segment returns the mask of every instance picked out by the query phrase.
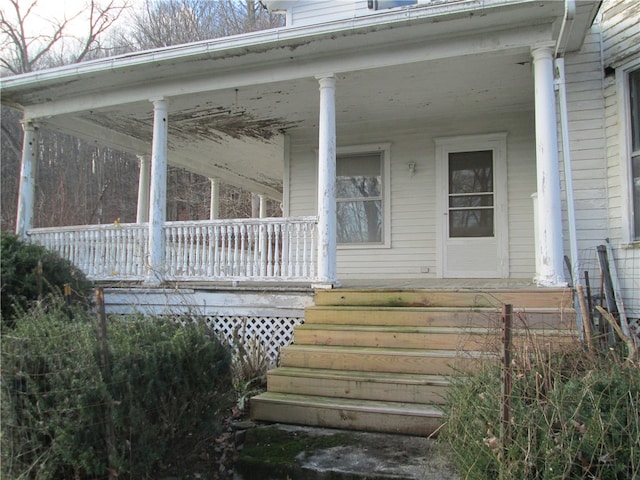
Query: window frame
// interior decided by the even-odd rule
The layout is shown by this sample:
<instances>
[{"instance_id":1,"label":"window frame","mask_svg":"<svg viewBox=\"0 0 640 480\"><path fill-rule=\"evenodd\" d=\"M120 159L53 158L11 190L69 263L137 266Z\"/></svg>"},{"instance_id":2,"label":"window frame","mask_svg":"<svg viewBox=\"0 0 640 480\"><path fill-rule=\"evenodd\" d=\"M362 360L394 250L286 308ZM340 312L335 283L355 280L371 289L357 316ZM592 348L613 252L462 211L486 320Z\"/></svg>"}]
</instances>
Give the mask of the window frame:
<instances>
[{"instance_id":1,"label":"window frame","mask_svg":"<svg viewBox=\"0 0 640 480\"><path fill-rule=\"evenodd\" d=\"M391 227L390 206L391 202L390 187L391 180L390 167L390 143L382 143L380 144L369 144L338 147L336 150L336 165L340 156L352 156L372 154L379 154L381 157L381 179L382 185L381 190L382 212L382 237L381 242L337 243L337 250L391 248Z\"/></svg>"},{"instance_id":2,"label":"window frame","mask_svg":"<svg viewBox=\"0 0 640 480\"><path fill-rule=\"evenodd\" d=\"M617 98L619 121L619 160L621 164L621 185L624 197L622 204L622 225L624 237L623 241L630 245L640 245L640 236L635 239L634 224L635 216L640 215L640 211L634 211L634 199L632 161L633 152L632 148L630 78L632 72L640 71L640 61L636 59L616 69Z\"/></svg>"}]
</instances>

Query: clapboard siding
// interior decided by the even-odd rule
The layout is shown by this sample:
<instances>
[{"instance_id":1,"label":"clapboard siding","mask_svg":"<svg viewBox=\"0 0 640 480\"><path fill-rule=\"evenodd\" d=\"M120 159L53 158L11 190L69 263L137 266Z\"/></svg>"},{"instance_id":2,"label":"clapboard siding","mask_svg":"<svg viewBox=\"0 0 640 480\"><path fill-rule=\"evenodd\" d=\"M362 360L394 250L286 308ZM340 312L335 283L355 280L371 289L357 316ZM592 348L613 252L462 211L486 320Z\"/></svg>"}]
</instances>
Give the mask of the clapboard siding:
<instances>
[{"instance_id":1,"label":"clapboard siding","mask_svg":"<svg viewBox=\"0 0 640 480\"><path fill-rule=\"evenodd\" d=\"M360 278L366 275L391 278L436 278L438 255L436 237L436 163L434 137L507 132L510 272L510 278L532 278L534 274L533 207L531 195L536 189L534 132L534 118L532 110L521 113L493 117L489 127L485 116L477 116L461 123L444 119L439 122L416 121L401 125L377 124L337 126L337 146L383 143L389 142L391 146L391 245L377 248L338 248L338 277L344 280ZM291 175L290 202L292 215L315 215L316 204L317 132L292 132L291 143ZM409 175L408 162L416 162L415 175Z\"/></svg>"},{"instance_id":2,"label":"clapboard siding","mask_svg":"<svg viewBox=\"0 0 640 480\"><path fill-rule=\"evenodd\" d=\"M624 106L620 104L623 92L619 90L615 75L609 74L604 79L606 149L605 153L607 170L609 237L614 247L614 255L627 314L631 318L640 318L640 244L629 244L630 236L628 224L629 220L627 206L630 201L630 189L628 183L628 158L622 158L621 142L627 142L626 137L621 137L621 131L625 128L625 124L621 124L621 112ZM603 52L603 66L617 68L617 76L625 74L619 69L640 58L640 2L633 0L605 2L602 14L601 28ZM640 66L640 61L635 64Z\"/></svg>"},{"instance_id":3,"label":"clapboard siding","mask_svg":"<svg viewBox=\"0 0 640 480\"><path fill-rule=\"evenodd\" d=\"M568 54L565 60L567 100L571 150L571 163L573 183L576 225L579 250L591 249L608 237L606 199L607 193L605 154L605 115L604 98L602 94L602 76L600 46L600 37L597 30L593 30L586 38L583 47L580 51ZM569 231L565 228L565 241L569 239Z\"/></svg>"},{"instance_id":4,"label":"clapboard siding","mask_svg":"<svg viewBox=\"0 0 640 480\"><path fill-rule=\"evenodd\" d=\"M323 0L298 0L291 10L291 25L299 26L346 19L371 13L367 6L367 0L347 1Z\"/></svg>"},{"instance_id":5,"label":"clapboard siding","mask_svg":"<svg viewBox=\"0 0 640 480\"><path fill-rule=\"evenodd\" d=\"M640 3L635 0L626 0L618 2L607 2L603 10L603 18L602 22L603 30L603 46L606 66L615 66L640 51L640 28L638 20L640 17Z\"/></svg>"}]
</instances>

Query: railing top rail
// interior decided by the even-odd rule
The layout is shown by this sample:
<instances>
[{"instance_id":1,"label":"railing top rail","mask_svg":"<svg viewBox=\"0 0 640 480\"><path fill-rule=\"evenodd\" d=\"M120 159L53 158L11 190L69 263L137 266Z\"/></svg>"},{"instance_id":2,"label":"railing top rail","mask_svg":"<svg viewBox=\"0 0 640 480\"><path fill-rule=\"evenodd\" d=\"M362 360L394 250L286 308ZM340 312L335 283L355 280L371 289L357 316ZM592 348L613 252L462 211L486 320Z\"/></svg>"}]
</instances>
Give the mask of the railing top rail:
<instances>
[{"instance_id":1,"label":"railing top rail","mask_svg":"<svg viewBox=\"0 0 640 480\"><path fill-rule=\"evenodd\" d=\"M79 225L69 226L43 227L37 228L33 228L27 231L27 235L46 233L69 232L95 230L109 230L126 228L129 229L144 229L148 228L148 224L144 223L140 224L136 223L112 223L108 224Z\"/></svg>"},{"instance_id":2,"label":"railing top rail","mask_svg":"<svg viewBox=\"0 0 640 480\"><path fill-rule=\"evenodd\" d=\"M300 217L281 217L259 218L224 219L210 220L188 221L175 221L165 222L164 227L177 227L229 225L246 225L279 224L317 223L317 216L302 216ZM109 224L83 225L51 227L35 228L28 230L28 234L35 234L65 232L97 230L108 230L125 228L128 229L144 229L148 228L148 223L111 223Z\"/></svg>"},{"instance_id":3,"label":"railing top rail","mask_svg":"<svg viewBox=\"0 0 640 480\"><path fill-rule=\"evenodd\" d=\"M273 224L313 223L317 223L317 216L304 216L302 217L280 217L258 218L219 219L215 220L191 221L173 221L165 222L165 226L169 227L180 226L202 226L209 225L213 226L218 225L250 225Z\"/></svg>"}]
</instances>

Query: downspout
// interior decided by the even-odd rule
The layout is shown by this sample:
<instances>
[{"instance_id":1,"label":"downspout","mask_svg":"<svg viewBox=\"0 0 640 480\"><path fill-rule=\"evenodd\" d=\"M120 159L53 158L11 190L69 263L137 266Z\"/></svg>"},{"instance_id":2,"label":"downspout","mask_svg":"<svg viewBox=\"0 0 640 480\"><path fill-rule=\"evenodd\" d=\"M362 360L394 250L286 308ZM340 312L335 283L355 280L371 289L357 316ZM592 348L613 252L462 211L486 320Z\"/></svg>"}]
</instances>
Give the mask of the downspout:
<instances>
[{"instance_id":1,"label":"downspout","mask_svg":"<svg viewBox=\"0 0 640 480\"><path fill-rule=\"evenodd\" d=\"M563 55L574 23L576 10L575 0L565 0L565 6L564 15L555 51L555 84L558 95L558 105L560 120L560 126L562 138L563 164L567 205L567 212L569 227L569 240L572 284L575 289L580 282L580 267L579 263L574 193L572 174L571 149L570 145L565 66ZM580 309L576 308L576 320L579 331L583 332L583 322ZM575 304L579 305L577 297Z\"/></svg>"}]
</instances>

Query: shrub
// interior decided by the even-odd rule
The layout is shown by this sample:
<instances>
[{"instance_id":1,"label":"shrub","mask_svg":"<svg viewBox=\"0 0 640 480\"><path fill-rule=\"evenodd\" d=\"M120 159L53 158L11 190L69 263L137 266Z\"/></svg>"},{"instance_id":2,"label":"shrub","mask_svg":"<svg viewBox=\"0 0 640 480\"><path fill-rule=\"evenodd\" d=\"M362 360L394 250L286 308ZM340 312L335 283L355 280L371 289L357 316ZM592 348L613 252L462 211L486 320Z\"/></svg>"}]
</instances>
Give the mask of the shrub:
<instances>
[{"instance_id":1,"label":"shrub","mask_svg":"<svg viewBox=\"0 0 640 480\"><path fill-rule=\"evenodd\" d=\"M114 469L120 478L145 478L158 467L159 460L168 455L178 441L214 433L219 429L221 413L229 408L232 400L229 352L199 323L193 322L182 326L153 318L133 317L111 320L109 324L110 372L103 371L98 361L98 345L95 324L86 312L79 311L70 322L63 301L58 296L48 310L37 306L19 319L14 330L4 336L2 344L2 478L56 479L61 478L105 478L108 466ZM106 445L109 439L113 440L110 448Z\"/></svg>"},{"instance_id":2,"label":"shrub","mask_svg":"<svg viewBox=\"0 0 640 480\"><path fill-rule=\"evenodd\" d=\"M14 326L16 316L19 312L23 312L36 302L40 295L43 299L54 293L61 293L65 284L71 285L74 301L88 304L92 289L92 284L80 270L75 267L67 260L39 245L27 243L10 233L3 231L0 235L1 275L1 305L0 314L2 318L3 326ZM37 270L39 260L42 264L41 283L38 278L39 274Z\"/></svg>"},{"instance_id":3,"label":"shrub","mask_svg":"<svg viewBox=\"0 0 640 480\"><path fill-rule=\"evenodd\" d=\"M450 447L455 462L465 477L476 480L491 479L583 479L618 480L636 478L640 475L640 378L637 365L618 361L616 357L585 353L579 344L569 351L516 356L513 363L514 368L511 416L511 438L505 440L504 447L500 435L501 389L501 371L497 365L488 365L469 376L454 379L446 400L446 423L441 437Z\"/></svg>"}]
</instances>

